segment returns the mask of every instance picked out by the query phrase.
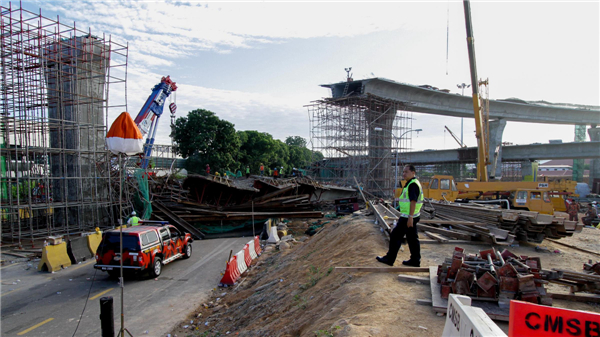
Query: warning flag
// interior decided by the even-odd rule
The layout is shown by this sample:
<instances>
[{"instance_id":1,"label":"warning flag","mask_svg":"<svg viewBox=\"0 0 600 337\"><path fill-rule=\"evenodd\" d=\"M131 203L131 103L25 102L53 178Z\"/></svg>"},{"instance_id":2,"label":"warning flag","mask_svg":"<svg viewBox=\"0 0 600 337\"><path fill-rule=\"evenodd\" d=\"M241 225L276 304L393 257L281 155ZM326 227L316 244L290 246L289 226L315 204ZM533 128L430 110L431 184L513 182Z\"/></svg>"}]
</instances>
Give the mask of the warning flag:
<instances>
[{"instance_id":1,"label":"warning flag","mask_svg":"<svg viewBox=\"0 0 600 337\"><path fill-rule=\"evenodd\" d=\"M112 124L106 136L106 140L108 148L112 153L117 154L121 153L129 156L144 152L143 151L143 136L139 129L131 117L127 112L123 112Z\"/></svg>"}]
</instances>

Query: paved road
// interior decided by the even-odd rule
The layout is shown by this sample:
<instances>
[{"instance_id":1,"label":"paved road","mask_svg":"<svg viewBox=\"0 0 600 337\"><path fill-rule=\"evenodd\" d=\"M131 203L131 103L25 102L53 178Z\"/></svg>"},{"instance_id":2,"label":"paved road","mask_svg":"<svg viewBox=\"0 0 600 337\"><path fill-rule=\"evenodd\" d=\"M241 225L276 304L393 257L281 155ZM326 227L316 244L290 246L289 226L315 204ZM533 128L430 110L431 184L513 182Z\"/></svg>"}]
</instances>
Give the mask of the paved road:
<instances>
[{"instance_id":1,"label":"paved road","mask_svg":"<svg viewBox=\"0 0 600 337\"><path fill-rule=\"evenodd\" d=\"M99 316L100 312L99 297L112 296L114 300L115 329L117 334L120 324L120 308L121 290L117 280L109 278L106 272L96 271L93 267L94 260L59 271L53 274L38 272L34 263L28 270L27 262L0 268L1 282L1 327L0 331L2 336L73 336L85 305L86 307L75 336L101 336ZM231 249L235 255L251 238L247 237L194 241L193 246L193 256L189 259L176 261L165 266L160 277L156 280L144 276L143 278L126 277L124 290L125 296L125 326L133 335L164 336L177 323L185 318L217 285Z\"/></svg>"}]
</instances>

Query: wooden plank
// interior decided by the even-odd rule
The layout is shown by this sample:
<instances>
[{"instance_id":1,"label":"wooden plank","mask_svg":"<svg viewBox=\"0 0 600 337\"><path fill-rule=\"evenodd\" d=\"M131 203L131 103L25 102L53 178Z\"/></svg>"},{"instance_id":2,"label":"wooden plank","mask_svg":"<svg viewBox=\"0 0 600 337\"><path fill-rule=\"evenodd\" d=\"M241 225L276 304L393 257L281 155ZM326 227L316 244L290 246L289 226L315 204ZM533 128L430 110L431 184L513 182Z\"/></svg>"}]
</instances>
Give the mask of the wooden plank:
<instances>
[{"instance_id":1,"label":"wooden plank","mask_svg":"<svg viewBox=\"0 0 600 337\"><path fill-rule=\"evenodd\" d=\"M7 255L14 256L22 258L28 258L30 257L26 255L13 252L1 252L0 254L3 255Z\"/></svg>"},{"instance_id":2,"label":"wooden plank","mask_svg":"<svg viewBox=\"0 0 600 337\"><path fill-rule=\"evenodd\" d=\"M425 234L429 237L439 242L444 243L448 241L448 239L443 237L443 236L433 233L429 232L430 231L425 231Z\"/></svg>"},{"instance_id":3,"label":"wooden plank","mask_svg":"<svg viewBox=\"0 0 600 337\"><path fill-rule=\"evenodd\" d=\"M428 224L437 224L454 225L458 224L468 226L485 226L485 223L478 222L462 221L441 220L431 219L423 219L419 221L419 223Z\"/></svg>"},{"instance_id":4,"label":"wooden plank","mask_svg":"<svg viewBox=\"0 0 600 337\"><path fill-rule=\"evenodd\" d=\"M476 241L462 240L449 240L446 242L440 242L436 240L423 239L419 239L420 244L452 244L463 245L465 244L470 245L468 244L475 245L483 245L484 243Z\"/></svg>"},{"instance_id":5,"label":"wooden plank","mask_svg":"<svg viewBox=\"0 0 600 337\"><path fill-rule=\"evenodd\" d=\"M394 273L403 272L407 272L411 273L420 272L429 272L429 267L335 267L334 271L345 272L396 272Z\"/></svg>"},{"instance_id":6,"label":"wooden plank","mask_svg":"<svg viewBox=\"0 0 600 337\"><path fill-rule=\"evenodd\" d=\"M600 253L595 252L584 249L571 245L564 243L562 243L556 240L546 238L545 240L561 245L571 248L576 250L581 251L586 253L595 255L600 256Z\"/></svg>"},{"instance_id":7,"label":"wooden plank","mask_svg":"<svg viewBox=\"0 0 600 337\"><path fill-rule=\"evenodd\" d=\"M582 273L568 270L553 268L551 269L555 271L562 272L563 274L563 278L567 278L567 276L572 276L576 278L579 278L591 281L592 282L600 282L600 275L594 274L590 274Z\"/></svg>"},{"instance_id":8,"label":"wooden plank","mask_svg":"<svg viewBox=\"0 0 600 337\"><path fill-rule=\"evenodd\" d=\"M429 231L434 233L441 234L448 237L452 237L463 240L471 240L472 236L470 235L459 233L451 230L447 230L441 229L418 223L417 228L422 231Z\"/></svg>"},{"instance_id":9,"label":"wooden plank","mask_svg":"<svg viewBox=\"0 0 600 337\"><path fill-rule=\"evenodd\" d=\"M399 274L398 277L399 280L403 281L416 282L420 282L424 284L428 284L429 282L429 277L416 276L410 275L405 275Z\"/></svg>"},{"instance_id":10,"label":"wooden plank","mask_svg":"<svg viewBox=\"0 0 600 337\"><path fill-rule=\"evenodd\" d=\"M437 266L430 266L430 285L432 296L432 306L435 312L447 313L448 300L441 298L441 285L437 281L438 278L437 273ZM478 301L473 297L472 306L481 308L491 318L495 320L504 321L508 322L509 316L509 308L503 309L499 308L496 302L490 302Z\"/></svg>"},{"instance_id":11,"label":"wooden plank","mask_svg":"<svg viewBox=\"0 0 600 337\"><path fill-rule=\"evenodd\" d=\"M582 295L564 294L552 293L548 293L548 295L552 297L554 299L565 300L577 302L586 302L600 303L600 296L588 296Z\"/></svg>"},{"instance_id":12,"label":"wooden plank","mask_svg":"<svg viewBox=\"0 0 600 337\"><path fill-rule=\"evenodd\" d=\"M417 298L416 303L420 305L431 306L432 304L432 300L428 299L418 299Z\"/></svg>"}]
</instances>

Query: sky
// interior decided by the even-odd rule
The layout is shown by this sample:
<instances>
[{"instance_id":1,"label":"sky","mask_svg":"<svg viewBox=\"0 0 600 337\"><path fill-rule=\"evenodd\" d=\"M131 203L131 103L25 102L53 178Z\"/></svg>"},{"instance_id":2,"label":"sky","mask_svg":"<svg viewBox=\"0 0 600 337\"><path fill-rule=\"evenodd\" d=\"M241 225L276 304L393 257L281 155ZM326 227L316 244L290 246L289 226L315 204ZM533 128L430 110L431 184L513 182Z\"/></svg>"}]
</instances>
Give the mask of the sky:
<instances>
[{"instance_id":1,"label":"sky","mask_svg":"<svg viewBox=\"0 0 600 337\"><path fill-rule=\"evenodd\" d=\"M427 84L459 94L457 84L470 81L464 14L462 1L311 2L303 1L290 2L104 1L22 1L24 8L70 25L74 22L78 28L128 44L127 91L127 109L134 119L154 86L167 74L179 85L174 98L178 108L176 117L186 116L189 111L201 108L215 112L218 117L234 124L237 130L259 130L282 140L289 136L299 136L309 139L310 134L307 104L332 95L319 85L345 81L345 68L352 67L353 79L379 77L414 85ZM478 76L490 80L489 95L491 99L518 98L529 101L543 100L554 103L569 103L600 106L600 8L599 1L472 1L471 5ZM412 127L424 131L412 136L412 150L457 148L457 144L445 130L444 125L460 136L461 119L414 113ZM574 141L574 126L508 122L502 140L515 144L546 143L551 139ZM169 145L170 121L166 112L159 125L156 143ZM464 138L466 146L476 146L473 119L464 119ZM112 106L124 101L125 88L111 88L110 97ZM124 108L112 109L108 118L110 124ZM470 88L465 90L465 95L471 95Z\"/></svg>"}]
</instances>

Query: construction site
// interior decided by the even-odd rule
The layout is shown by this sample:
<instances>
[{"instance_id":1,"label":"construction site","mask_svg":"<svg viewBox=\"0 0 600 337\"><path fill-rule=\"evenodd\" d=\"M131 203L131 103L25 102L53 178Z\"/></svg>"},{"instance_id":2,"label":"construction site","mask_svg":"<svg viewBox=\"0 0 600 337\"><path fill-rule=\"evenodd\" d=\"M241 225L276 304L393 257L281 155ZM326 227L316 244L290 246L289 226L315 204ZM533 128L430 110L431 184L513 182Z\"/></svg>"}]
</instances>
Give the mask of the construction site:
<instances>
[{"instance_id":1,"label":"construction site","mask_svg":"<svg viewBox=\"0 0 600 337\"><path fill-rule=\"evenodd\" d=\"M98 227L110 227L115 218L114 207L120 201L115 198L112 173L119 170L104 146L110 109L126 110L123 94L126 85L127 63L127 44L119 44L109 37L82 30L22 9L2 7L2 72L1 95L2 99L0 151L2 212L2 241L20 243L53 235L71 235ZM110 102L122 102L111 107Z\"/></svg>"},{"instance_id":2,"label":"construction site","mask_svg":"<svg viewBox=\"0 0 600 337\"><path fill-rule=\"evenodd\" d=\"M154 277L171 287L172 282L189 282L210 258L216 261L197 294L178 293L169 303L174 313L162 326L159 306L145 318L136 317L133 333L160 336L215 336L232 333L243 336L435 336L448 335L449 303L467 296L469 309L480 308L474 315L494 332L515 333L508 323L514 301L584 312L595 325L587 329L600 335L600 268L598 248L600 218L591 203L600 200L600 106L490 99L486 81L474 80L474 97L455 95L436 87L411 85L381 78L353 79L348 67L345 81L320 86L331 90L331 96L318 98L306 105L311 135L306 146L324 157L284 176L187 173L176 144L153 144L158 121L165 104L171 109L171 128L174 124L176 106L167 104L167 98L178 86L165 74L132 124L146 140L143 151L128 156L111 152L106 140L115 115L129 110L127 99L129 44L124 40L70 25L11 4L1 6L0 150L0 205L2 266L20 265L31 280L31 289L44 283L38 276L44 272L71 273L66 284L79 277L86 288L89 281L106 282L100 297L114 288L91 268L103 235L135 218L149 227L168 224L197 241L194 246L217 246L178 270L180 279ZM423 257L418 267L397 267L410 253L402 247L395 265L385 266L374 259L389 248L394 229L410 217L402 212L409 183L401 177L407 164L416 167L422 206L417 228ZM415 114L476 119L478 147L467 147L448 129L458 144L458 149L413 151L413 137L423 130L416 128ZM515 145L504 143L501 137L507 122L574 125L574 143ZM573 176L554 179L538 176L539 161L573 159ZM2 277L3 296L16 290L25 274L9 273ZM99 238L82 256L73 256L72 242L88 236ZM2 330L3 336L38 331L21 322ZM49 247L64 245L66 262L53 263ZM88 319L85 335L105 333L98 320ZM3 324L22 307L8 304L2 308ZM132 291L146 291L151 280L134 279ZM231 254L247 235L253 238L238 254ZM131 312L146 301L141 294L137 303L125 308ZM591 162L584 181L584 159ZM83 290L73 296L87 299ZM580 205L573 215L572 202ZM51 289L60 295L64 288Z\"/></svg>"}]
</instances>

